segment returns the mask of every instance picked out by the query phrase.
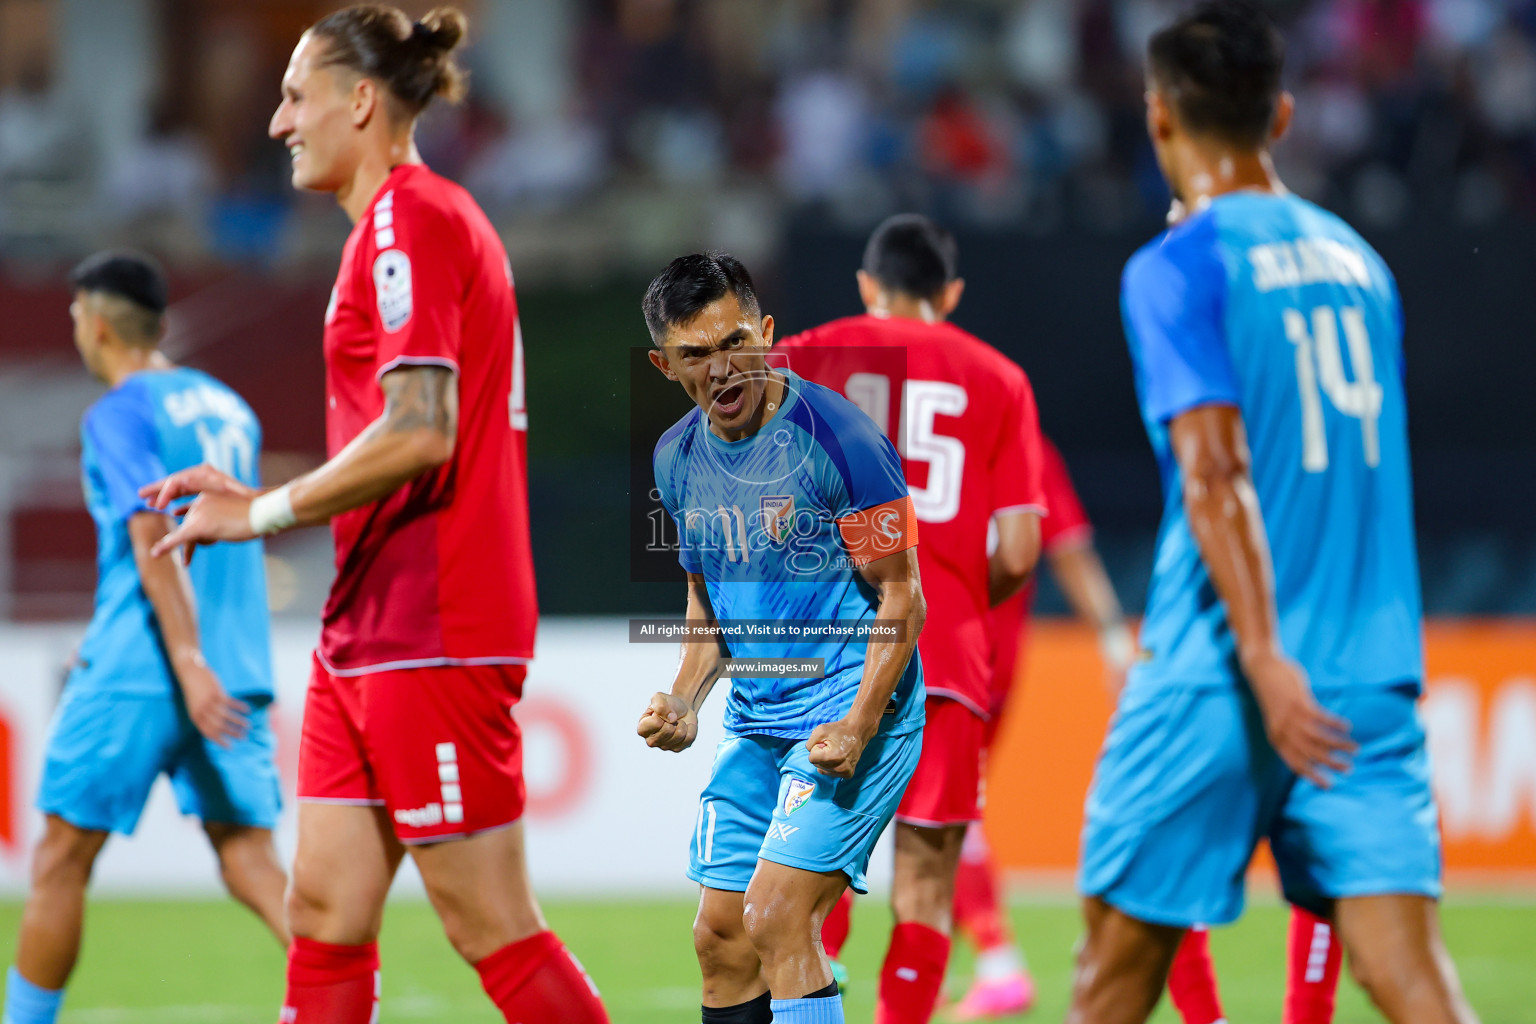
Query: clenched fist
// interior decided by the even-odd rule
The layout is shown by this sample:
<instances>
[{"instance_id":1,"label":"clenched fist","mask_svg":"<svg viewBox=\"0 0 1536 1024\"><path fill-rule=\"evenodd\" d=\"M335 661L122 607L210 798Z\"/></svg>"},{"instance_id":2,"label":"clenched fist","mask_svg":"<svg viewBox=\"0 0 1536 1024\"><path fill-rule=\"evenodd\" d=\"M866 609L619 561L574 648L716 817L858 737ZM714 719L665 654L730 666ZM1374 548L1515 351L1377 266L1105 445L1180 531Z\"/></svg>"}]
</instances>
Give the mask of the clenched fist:
<instances>
[{"instance_id":1,"label":"clenched fist","mask_svg":"<svg viewBox=\"0 0 1536 1024\"><path fill-rule=\"evenodd\" d=\"M698 724L696 713L688 702L670 694L656 692L638 723L637 731L650 747L675 752L686 750L697 738Z\"/></svg>"},{"instance_id":2,"label":"clenched fist","mask_svg":"<svg viewBox=\"0 0 1536 1024\"><path fill-rule=\"evenodd\" d=\"M809 753L809 762L823 774L844 778L854 776L860 757L874 733L858 727L846 719L816 726L806 743Z\"/></svg>"}]
</instances>

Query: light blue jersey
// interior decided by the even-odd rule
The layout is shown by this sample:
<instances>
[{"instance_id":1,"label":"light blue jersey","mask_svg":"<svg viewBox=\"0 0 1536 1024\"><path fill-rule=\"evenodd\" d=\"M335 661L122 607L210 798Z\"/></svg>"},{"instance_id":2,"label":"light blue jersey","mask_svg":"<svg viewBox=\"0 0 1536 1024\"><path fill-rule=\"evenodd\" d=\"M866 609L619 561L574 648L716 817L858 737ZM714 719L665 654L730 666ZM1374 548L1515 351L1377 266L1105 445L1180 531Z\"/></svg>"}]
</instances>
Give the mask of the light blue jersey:
<instances>
[{"instance_id":1,"label":"light blue jersey","mask_svg":"<svg viewBox=\"0 0 1536 1024\"><path fill-rule=\"evenodd\" d=\"M142 588L127 528L129 518L150 508L137 489L172 472L208 462L252 486L257 486L261 431L255 415L236 393L199 370L179 368L143 371L130 376L91 406L81 424L83 488L98 535L98 580L94 613L68 684L72 692L97 691L123 695L168 696L176 686L149 602ZM189 565L205 658L231 695L272 697L272 678L266 586L261 541L201 547Z\"/></svg>"},{"instance_id":2,"label":"light blue jersey","mask_svg":"<svg viewBox=\"0 0 1536 1024\"><path fill-rule=\"evenodd\" d=\"M1300 199L1245 192L1222 196L1136 254L1126 268L1121 299L1144 419L1163 475L1165 510L1141 642L1148 658L1133 669L1105 741L1086 805L1078 888L1138 919L1177 927L1231 922L1243 909L1245 874L1258 841L1268 839L1287 900L1326 916L1336 899L1387 894L1440 894L1440 844L1423 730L1414 701L1421 681L1420 614L1402 378L1402 315L1393 279L1381 259L1341 220ZM1290 772L1268 741L1254 697L1240 681L1231 627L1190 531L1167 427L1174 416L1206 404L1231 404L1241 411L1252 454L1252 472L1273 561L1281 643L1308 673L1321 705L1347 721L1358 750L1326 789Z\"/></svg>"},{"instance_id":3,"label":"light blue jersey","mask_svg":"<svg viewBox=\"0 0 1536 1024\"><path fill-rule=\"evenodd\" d=\"M861 578L856 565L913 546L916 526L899 456L881 429L850 401L785 369L784 404L756 435L729 443L711 431L705 415L696 408L663 435L655 450L655 477L663 502L679 528L681 562L686 571L704 575L715 615L722 624L768 623L853 628L876 619L877 595ZM893 817L919 757L925 713L921 664L915 648L894 693L880 729L863 752L854 775L846 780L822 773L810 763L806 740L817 725L844 718L862 681L868 640L843 636L796 642L747 636L727 642L733 658L824 658L825 678L735 678L726 706L726 731L700 804L690 851L689 877L709 888L745 892L760 859L812 872L842 871L855 891L866 892L865 873L875 842Z\"/></svg>"},{"instance_id":4,"label":"light blue jersey","mask_svg":"<svg viewBox=\"0 0 1536 1024\"><path fill-rule=\"evenodd\" d=\"M142 587L126 524L136 514L151 511L137 489L172 472L207 462L256 487L261 428L240 396L200 371L177 369L141 371L118 384L87 411L82 428L84 490L98 533L98 584L95 612L51 726L37 799L39 809L85 829L132 834L157 776L168 775L182 811L208 822L274 828L282 804L268 706L272 698L269 627L261 542L200 547L189 566L204 656L226 690L250 704L245 735L223 747L201 736L191 721L167 658L154 611Z\"/></svg>"},{"instance_id":5,"label":"light blue jersey","mask_svg":"<svg viewBox=\"0 0 1536 1024\"><path fill-rule=\"evenodd\" d=\"M1204 404L1233 404L1242 412L1252 453L1252 473L1273 559L1280 635L1284 650L1306 669L1315 688L1418 683L1422 674L1419 586L1414 535L1403 379L1401 307L1393 276L1375 251L1339 218L1297 197L1238 192L1220 197L1140 250L1127 265L1122 286L1122 308L1143 416L1161 472L1166 501L1141 641L1147 659L1132 669L1130 686L1224 685L1238 680L1234 638L1186 519L1178 467L1169 446L1168 423L1177 415Z\"/></svg>"},{"instance_id":6,"label":"light blue jersey","mask_svg":"<svg viewBox=\"0 0 1536 1024\"><path fill-rule=\"evenodd\" d=\"M654 471L662 501L679 528L683 568L704 575L716 617L723 622L794 622L808 628L854 628L877 618L877 596L859 574L848 537L873 535L875 549L885 537L891 554L912 542L899 531L880 533L886 513L915 530L912 517L899 511L909 498L899 456L885 435L861 410L837 393L780 369L788 381L783 405L756 435L730 443L712 432L705 415L697 407L664 434L655 448ZM848 712L863 675L867 640L836 636L800 642L745 637L728 641L733 658L789 657L825 659L825 678L736 678L728 700L724 723L730 732L805 739L817 725L840 719ZM922 726L924 697L920 661L915 652L893 696L884 733L907 732Z\"/></svg>"}]
</instances>

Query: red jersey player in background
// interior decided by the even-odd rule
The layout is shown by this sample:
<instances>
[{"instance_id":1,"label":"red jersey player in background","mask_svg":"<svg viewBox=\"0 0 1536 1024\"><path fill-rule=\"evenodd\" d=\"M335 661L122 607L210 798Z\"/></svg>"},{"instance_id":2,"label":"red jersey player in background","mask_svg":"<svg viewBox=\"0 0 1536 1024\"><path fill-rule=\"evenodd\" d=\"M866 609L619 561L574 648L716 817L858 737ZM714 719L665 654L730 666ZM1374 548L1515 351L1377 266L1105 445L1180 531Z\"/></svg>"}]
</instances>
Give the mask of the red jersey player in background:
<instances>
[{"instance_id":1,"label":"red jersey player in background","mask_svg":"<svg viewBox=\"0 0 1536 1024\"><path fill-rule=\"evenodd\" d=\"M424 167L412 139L416 117L436 94L455 100L464 86L452 56L467 27L459 11L440 8L414 24L395 7L361 4L327 16L303 35L291 58L269 131L290 150L294 186L334 194L353 223L325 323L328 463L260 496L207 466L173 475L158 490L157 505L200 491L181 525L156 547L245 539L297 525L332 524L338 565L304 713L299 772L299 835L287 910L293 934L282 1024L369 1024L379 1018L377 936L388 889L405 851L410 851L453 946L478 972L486 991L508 1021L520 1024L597 1024L608 1020L591 982L543 920L528 881L521 818L525 800L520 733L512 715L532 652L537 616L528 523L520 338L510 270L501 240L467 192Z\"/></svg>"},{"instance_id":2,"label":"red jersey player in background","mask_svg":"<svg viewBox=\"0 0 1536 1024\"><path fill-rule=\"evenodd\" d=\"M876 1024L922 1024L931 1018L948 962L955 875L967 826L977 819L980 758L990 707L991 607L1016 593L1031 573L1039 550L1042 497L1040 441L1033 393L1023 370L996 350L946 321L960 300L964 284L956 275L957 246L948 231L926 217L900 214L879 225L868 244L857 280L866 315L840 319L776 345L796 373L848 395L897 443L924 538L918 558L930 615L919 643L929 693L922 757L898 809L892 901L896 921L880 980ZM994 521L998 541L989 557L987 532ZM846 917L832 928L846 932Z\"/></svg>"},{"instance_id":3,"label":"red jersey player in background","mask_svg":"<svg viewBox=\"0 0 1536 1024\"><path fill-rule=\"evenodd\" d=\"M1118 693L1135 652L1135 642L1113 588L1092 541L1092 529L1059 452L1048 438L1042 438L1042 483L1049 516L1042 523L1042 552L1047 566L1076 614L1098 631L1108 689ZM977 947L976 976L968 992L947 1015L955 1021L991 1020L1027 1011L1033 1003L1034 989L1023 955L1013 937L998 894L997 872L982 826L977 822L968 830L956 882L955 927ZM990 717L985 740L990 749L1018 675L1034 590L1033 581L1017 595L993 609L993 638Z\"/></svg>"}]
</instances>

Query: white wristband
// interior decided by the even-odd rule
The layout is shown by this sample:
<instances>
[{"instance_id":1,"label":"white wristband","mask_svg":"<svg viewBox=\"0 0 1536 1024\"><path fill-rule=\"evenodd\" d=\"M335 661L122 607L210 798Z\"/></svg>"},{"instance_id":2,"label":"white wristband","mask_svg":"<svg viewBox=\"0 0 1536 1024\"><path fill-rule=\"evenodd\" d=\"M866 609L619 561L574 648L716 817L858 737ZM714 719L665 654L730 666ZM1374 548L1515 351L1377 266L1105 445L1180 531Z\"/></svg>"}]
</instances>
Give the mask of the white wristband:
<instances>
[{"instance_id":1,"label":"white wristband","mask_svg":"<svg viewBox=\"0 0 1536 1024\"><path fill-rule=\"evenodd\" d=\"M1101 655L1106 663L1118 669L1128 669L1134 661L1136 653L1136 641L1130 629L1125 624L1119 624L1102 629L1099 634L1099 644Z\"/></svg>"},{"instance_id":2,"label":"white wristband","mask_svg":"<svg viewBox=\"0 0 1536 1024\"><path fill-rule=\"evenodd\" d=\"M276 489L260 495L251 501L249 512L249 524L253 533L258 536L264 536L292 527L296 522L291 500L290 485L286 484Z\"/></svg>"}]
</instances>

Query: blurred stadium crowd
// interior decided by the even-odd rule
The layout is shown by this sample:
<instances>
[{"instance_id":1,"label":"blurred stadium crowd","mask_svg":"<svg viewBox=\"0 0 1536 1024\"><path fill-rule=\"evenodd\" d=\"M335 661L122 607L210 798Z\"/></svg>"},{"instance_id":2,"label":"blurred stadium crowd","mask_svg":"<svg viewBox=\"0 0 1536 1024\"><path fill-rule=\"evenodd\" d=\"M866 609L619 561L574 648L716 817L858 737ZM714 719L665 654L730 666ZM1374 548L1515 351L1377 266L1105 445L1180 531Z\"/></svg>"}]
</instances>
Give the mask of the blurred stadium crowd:
<instances>
[{"instance_id":1,"label":"blurred stadium crowd","mask_svg":"<svg viewBox=\"0 0 1536 1024\"><path fill-rule=\"evenodd\" d=\"M1172 0L518 0L515 6L547 9L495 32L497 2L482 0L469 9L492 26L469 54L479 84L463 107L435 112L420 138L425 157L437 169L464 182L499 220L580 221L626 193L686 194L692 207L726 196L745 249L770 247L773 224L807 209L857 228L897 208L924 208L963 227L1117 231L1158 217L1167 198L1141 129L1141 49L1150 30L1180 5ZM304 245L282 150L264 137L289 39L327 5L297 0L128 2L150 14L152 38L116 42L166 54L153 79L101 114L62 72L85 57L58 27L94 17L91 0L0 0L0 249L68 256L128 230L182 259L273 262L334 251L335 224L322 242ZM1300 103L1292 140L1281 149L1282 172L1293 188L1370 227L1391 227L1417 217L1474 225L1536 208L1536 3L1531 0L1280 0L1270 6L1289 28L1289 82ZM546 82L507 66L539 50L552 54ZM109 59L97 89L115 89Z\"/></svg>"},{"instance_id":2,"label":"blurred stadium crowd","mask_svg":"<svg viewBox=\"0 0 1536 1024\"><path fill-rule=\"evenodd\" d=\"M453 0L471 17L470 100L430 111L418 141L433 168L468 185L495 221L512 256L527 335L531 483L544 609L585 614L671 607L675 594L633 583L594 590L583 581L627 562L632 390L630 347L647 343L635 306L644 282L676 254L709 246L733 251L751 266L782 329L795 330L853 311L852 272L871 226L899 208L930 212L958 230L968 291L959 321L1021 362L1037 384L1043 421L1069 459L1121 595L1134 610L1143 591L1160 504L1134 400L1115 298L1120 267L1160 225L1168 200L1142 127L1142 45L1182 0ZM62 618L87 612L95 566L76 465L79 414L99 393L68 349L66 268L102 245L129 245L159 254L174 277L171 351L235 385L264 419L268 452L294 459L285 476L319 457L324 397L317 334L348 224L331 199L293 192L285 150L266 135L284 67L299 32L345 0L0 0L0 618ZM1297 122L1276 156L1288 185L1354 222L1393 266L1405 295L1418 509L1427 606L1435 614L1527 614L1536 609L1535 422L1526 414L1536 259L1536 0L1266 0L1286 29ZM274 605L312 614L330 578L324 536L274 544ZM417 17L436 0L396 0ZM1041 608L1063 608L1048 588Z\"/></svg>"}]
</instances>

